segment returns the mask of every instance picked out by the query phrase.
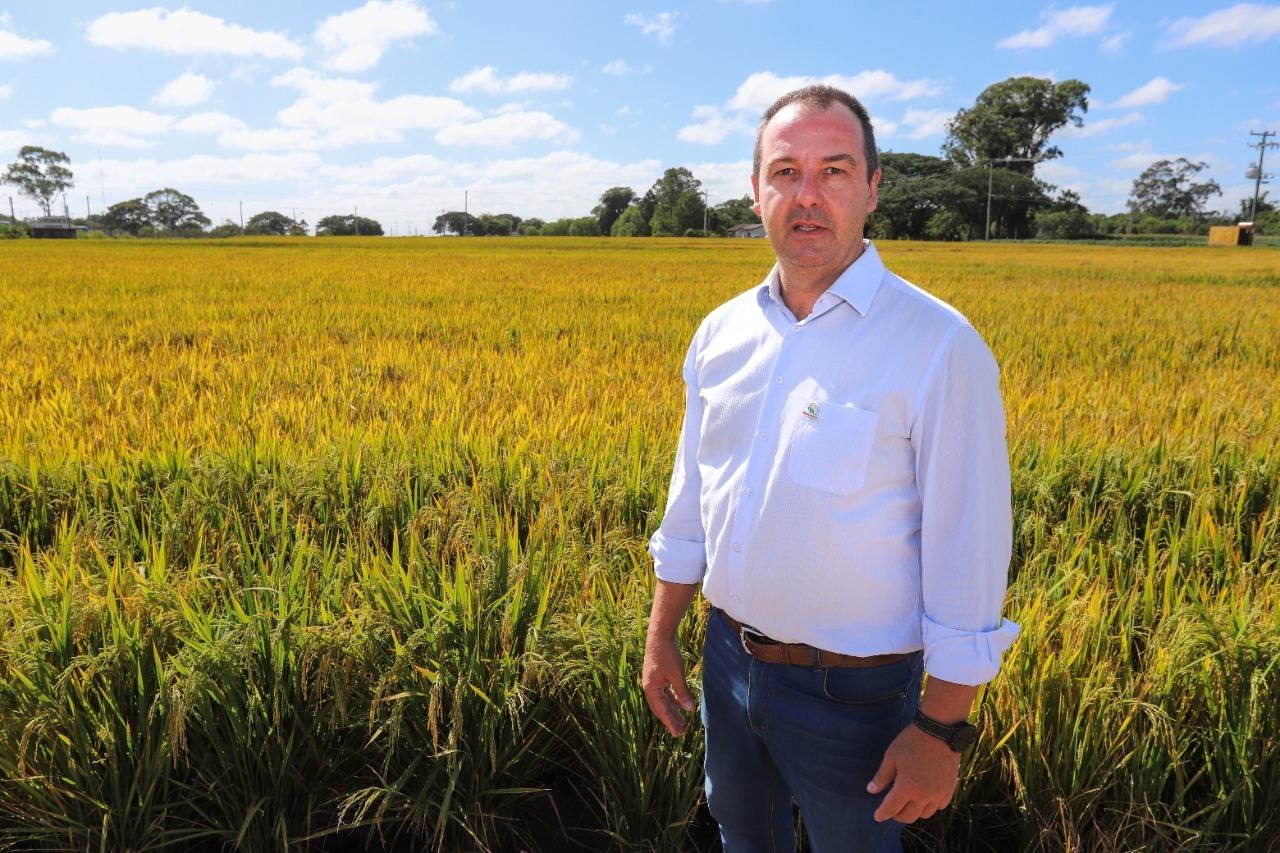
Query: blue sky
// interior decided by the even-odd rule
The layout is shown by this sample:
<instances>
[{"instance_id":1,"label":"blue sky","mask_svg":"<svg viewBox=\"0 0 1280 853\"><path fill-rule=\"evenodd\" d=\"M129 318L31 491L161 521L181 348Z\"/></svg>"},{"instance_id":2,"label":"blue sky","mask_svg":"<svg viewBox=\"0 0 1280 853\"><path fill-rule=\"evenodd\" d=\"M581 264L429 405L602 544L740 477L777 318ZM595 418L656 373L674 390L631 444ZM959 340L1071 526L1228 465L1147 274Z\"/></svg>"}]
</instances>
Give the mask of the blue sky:
<instances>
[{"instance_id":1,"label":"blue sky","mask_svg":"<svg viewBox=\"0 0 1280 853\"><path fill-rule=\"evenodd\" d=\"M1232 210L1254 189L1243 173L1256 156L1249 131L1280 128L1280 5L1173 2L1088 5L875 3L717 0L681 4L384 0L294 3L189 1L188 5L150 5L156 0L47 0L0 7L0 162L10 162L24 143L54 148L71 156L77 184L66 198L74 216L169 185L193 196L215 223L272 208L309 221L357 209L399 234L428 232L437 214L449 208L550 218L587 214L606 188L623 184L643 193L668 166L687 166L703 183L712 204L749 192L751 134L762 107L792 85L817 79L843 85L867 102L883 149L938 154L946 120L991 84L1017 74L1081 80L1093 87L1084 128L1063 130L1055 139L1065 156L1038 167L1041 178L1077 191L1093 211L1122 211L1132 180L1154 160L1181 156L1205 162L1225 193L1209 205ZM13 197L20 216L36 212L30 201ZM1280 174L1280 150L1266 164Z\"/></svg>"}]
</instances>

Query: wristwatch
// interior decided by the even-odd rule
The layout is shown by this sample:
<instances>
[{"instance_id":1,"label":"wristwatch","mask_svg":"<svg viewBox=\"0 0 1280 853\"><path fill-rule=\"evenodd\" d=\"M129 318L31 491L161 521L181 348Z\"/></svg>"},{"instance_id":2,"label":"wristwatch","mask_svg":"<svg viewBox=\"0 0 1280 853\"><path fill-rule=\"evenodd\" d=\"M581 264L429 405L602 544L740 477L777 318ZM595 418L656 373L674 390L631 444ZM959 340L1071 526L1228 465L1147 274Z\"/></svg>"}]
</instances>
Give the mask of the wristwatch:
<instances>
[{"instance_id":1,"label":"wristwatch","mask_svg":"<svg viewBox=\"0 0 1280 853\"><path fill-rule=\"evenodd\" d=\"M943 741L954 753L962 753L974 744L978 735L977 729L966 721L953 725L946 725L927 716L918 710L913 722L919 728L930 735Z\"/></svg>"}]
</instances>

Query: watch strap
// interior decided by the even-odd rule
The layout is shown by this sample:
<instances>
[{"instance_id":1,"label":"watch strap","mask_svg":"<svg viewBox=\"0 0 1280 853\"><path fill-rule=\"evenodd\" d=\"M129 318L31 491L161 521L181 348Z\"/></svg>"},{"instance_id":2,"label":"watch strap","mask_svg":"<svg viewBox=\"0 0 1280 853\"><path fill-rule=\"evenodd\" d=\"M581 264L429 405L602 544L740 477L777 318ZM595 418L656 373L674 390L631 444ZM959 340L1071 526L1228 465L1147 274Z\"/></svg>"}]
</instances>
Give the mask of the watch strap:
<instances>
[{"instance_id":1,"label":"watch strap","mask_svg":"<svg viewBox=\"0 0 1280 853\"><path fill-rule=\"evenodd\" d=\"M976 740L977 733L976 728L966 721L953 725L944 724L927 716L923 712L918 710L913 722L920 729L930 735L944 742L953 752L962 753Z\"/></svg>"}]
</instances>

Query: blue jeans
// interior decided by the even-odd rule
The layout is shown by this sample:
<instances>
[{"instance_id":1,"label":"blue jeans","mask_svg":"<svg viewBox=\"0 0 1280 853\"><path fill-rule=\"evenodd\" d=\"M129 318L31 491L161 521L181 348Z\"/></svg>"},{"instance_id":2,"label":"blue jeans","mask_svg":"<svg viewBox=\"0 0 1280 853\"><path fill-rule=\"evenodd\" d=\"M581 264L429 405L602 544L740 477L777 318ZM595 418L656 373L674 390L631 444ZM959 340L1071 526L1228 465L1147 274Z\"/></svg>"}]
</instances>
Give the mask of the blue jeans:
<instances>
[{"instance_id":1,"label":"blue jeans","mask_svg":"<svg viewBox=\"0 0 1280 853\"><path fill-rule=\"evenodd\" d=\"M792 853L795 844L792 802L798 803L813 853L843 853L847 851L900 851L903 824L894 820L877 822L873 815L885 795L870 795L866 790L890 743L911 721L916 713L923 670L921 652L912 653L904 661L873 667L823 669L761 662L752 657L717 611L713 610L707 627L703 663L702 715L706 740L706 794L711 815L718 821L725 853Z\"/></svg>"}]
</instances>

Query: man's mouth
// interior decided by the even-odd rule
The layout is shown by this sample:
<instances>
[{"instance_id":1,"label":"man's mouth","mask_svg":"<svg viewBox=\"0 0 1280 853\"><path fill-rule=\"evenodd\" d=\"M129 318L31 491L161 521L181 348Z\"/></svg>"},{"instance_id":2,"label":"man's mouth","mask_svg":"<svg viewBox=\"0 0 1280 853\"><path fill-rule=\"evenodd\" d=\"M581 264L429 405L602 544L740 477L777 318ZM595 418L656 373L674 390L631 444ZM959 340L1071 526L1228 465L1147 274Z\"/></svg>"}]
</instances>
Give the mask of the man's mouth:
<instances>
[{"instance_id":1,"label":"man's mouth","mask_svg":"<svg viewBox=\"0 0 1280 853\"><path fill-rule=\"evenodd\" d=\"M794 230L805 232L815 232L821 229L822 226L803 223L798 223L794 226Z\"/></svg>"}]
</instances>

